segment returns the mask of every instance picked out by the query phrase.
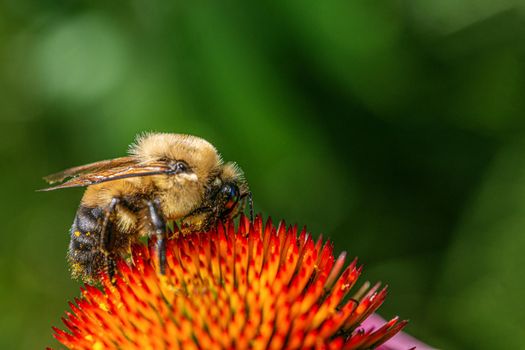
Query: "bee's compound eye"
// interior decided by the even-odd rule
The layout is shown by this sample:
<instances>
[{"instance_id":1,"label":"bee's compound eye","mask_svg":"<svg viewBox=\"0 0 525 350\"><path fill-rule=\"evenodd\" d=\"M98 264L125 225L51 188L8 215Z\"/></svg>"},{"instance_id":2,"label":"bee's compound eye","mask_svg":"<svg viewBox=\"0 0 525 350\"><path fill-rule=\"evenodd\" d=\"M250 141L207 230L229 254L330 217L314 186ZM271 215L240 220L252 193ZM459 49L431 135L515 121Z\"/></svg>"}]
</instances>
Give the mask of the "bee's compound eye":
<instances>
[{"instance_id":1,"label":"bee's compound eye","mask_svg":"<svg viewBox=\"0 0 525 350\"><path fill-rule=\"evenodd\" d=\"M229 199L234 196L235 190L235 188L230 184L225 184L221 189L222 194L228 199Z\"/></svg>"},{"instance_id":2,"label":"bee's compound eye","mask_svg":"<svg viewBox=\"0 0 525 350\"><path fill-rule=\"evenodd\" d=\"M221 193L224 199L225 207L226 209L230 209L236 205L239 199L239 191L238 187L232 184L224 184L221 189Z\"/></svg>"}]
</instances>

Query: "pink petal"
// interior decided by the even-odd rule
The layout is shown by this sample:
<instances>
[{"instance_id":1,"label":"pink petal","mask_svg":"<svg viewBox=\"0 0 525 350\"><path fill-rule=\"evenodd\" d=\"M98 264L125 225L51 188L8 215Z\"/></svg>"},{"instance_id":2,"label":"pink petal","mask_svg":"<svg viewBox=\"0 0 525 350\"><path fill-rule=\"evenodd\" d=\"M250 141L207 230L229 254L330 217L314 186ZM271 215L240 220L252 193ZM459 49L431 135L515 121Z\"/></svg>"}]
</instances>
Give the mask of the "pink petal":
<instances>
[{"instance_id":1,"label":"pink petal","mask_svg":"<svg viewBox=\"0 0 525 350\"><path fill-rule=\"evenodd\" d=\"M400 332L390 339L384 344L379 347L378 350L406 350L415 348L417 350L431 350L436 349L421 342L413 337L404 332ZM386 322L382 317L375 313L367 318L361 325L364 329L368 329L372 328L376 329L385 324Z\"/></svg>"}]
</instances>

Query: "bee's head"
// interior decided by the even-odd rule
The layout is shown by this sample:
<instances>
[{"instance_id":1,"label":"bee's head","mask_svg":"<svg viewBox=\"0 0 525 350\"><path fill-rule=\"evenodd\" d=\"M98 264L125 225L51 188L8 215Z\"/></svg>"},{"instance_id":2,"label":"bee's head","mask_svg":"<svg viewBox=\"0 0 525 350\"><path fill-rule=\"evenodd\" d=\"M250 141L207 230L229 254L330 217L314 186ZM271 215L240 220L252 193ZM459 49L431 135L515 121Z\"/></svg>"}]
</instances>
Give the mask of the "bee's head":
<instances>
[{"instance_id":1,"label":"bee's head","mask_svg":"<svg viewBox=\"0 0 525 350\"><path fill-rule=\"evenodd\" d=\"M223 164L218 175L213 182L211 187L209 190L209 201L216 209L222 218L233 216L239 211L237 209L242 199L248 194L248 187L241 170L237 167L236 163L229 163Z\"/></svg>"}]
</instances>

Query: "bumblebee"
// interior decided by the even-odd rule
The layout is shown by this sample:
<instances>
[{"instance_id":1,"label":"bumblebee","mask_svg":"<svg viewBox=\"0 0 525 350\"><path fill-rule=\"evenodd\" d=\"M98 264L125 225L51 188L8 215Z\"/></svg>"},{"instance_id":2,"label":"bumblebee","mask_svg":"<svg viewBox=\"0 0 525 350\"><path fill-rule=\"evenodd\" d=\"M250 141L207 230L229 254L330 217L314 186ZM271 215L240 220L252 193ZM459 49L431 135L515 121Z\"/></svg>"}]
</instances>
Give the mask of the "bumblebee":
<instances>
[{"instance_id":1,"label":"bumblebee","mask_svg":"<svg viewBox=\"0 0 525 350\"><path fill-rule=\"evenodd\" d=\"M68 169L44 178L48 183L56 185L42 190L46 191L74 187L87 187L85 191L70 230L71 238L67 257L71 267L72 276L88 283L96 282L101 271L106 270L110 276L114 275L116 257L129 255L131 244L139 242L142 237L156 237L156 249L161 274L165 274L167 233L166 222L179 221L182 234L208 230L222 220L234 217L240 213L248 202L252 218L253 208L251 193L240 169L232 162L224 163L215 147L204 139L190 135L163 133L147 133L138 136L129 149L128 156L89 164Z\"/></svg>"}]
</instances>

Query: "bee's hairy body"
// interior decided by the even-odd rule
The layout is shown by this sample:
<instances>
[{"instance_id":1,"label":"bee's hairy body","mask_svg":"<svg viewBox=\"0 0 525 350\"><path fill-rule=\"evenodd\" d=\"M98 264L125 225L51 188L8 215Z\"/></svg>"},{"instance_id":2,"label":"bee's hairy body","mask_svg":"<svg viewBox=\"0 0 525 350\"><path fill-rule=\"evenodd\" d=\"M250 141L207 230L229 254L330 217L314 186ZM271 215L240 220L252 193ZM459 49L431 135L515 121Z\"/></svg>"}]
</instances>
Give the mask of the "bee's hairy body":
<instances>
[{"instance_id":1,"label":"bee's hairy body","mask_svg":"<svg viewBox=\"0 0 525 350\"><path fill-rule=\"evenodd\" d=\"M174 134L153 134L140 136L130 150L130 166L119 172L112 171L111 177L125 172L127 178L105 179L94 184L88 184L78 209L70 231L71 239L68 256L73 276L82 278L86 282L94 282L101 271L108 268L112 271L115 258L129 254L131 244L138 242L141 237L155 235L162 243L165 236L165 221L181 220L183 233L209 229L219 220L236 215L239 211L239 201L250 194L240 171L234 163L223 163L216 149L208 142L195 136ZM133 174L133 167L139 168L159 163L170 168L169 173L143 176ZM159 256L163 249L159 248Z\"/></svg>"}]
</instances>

